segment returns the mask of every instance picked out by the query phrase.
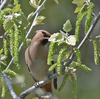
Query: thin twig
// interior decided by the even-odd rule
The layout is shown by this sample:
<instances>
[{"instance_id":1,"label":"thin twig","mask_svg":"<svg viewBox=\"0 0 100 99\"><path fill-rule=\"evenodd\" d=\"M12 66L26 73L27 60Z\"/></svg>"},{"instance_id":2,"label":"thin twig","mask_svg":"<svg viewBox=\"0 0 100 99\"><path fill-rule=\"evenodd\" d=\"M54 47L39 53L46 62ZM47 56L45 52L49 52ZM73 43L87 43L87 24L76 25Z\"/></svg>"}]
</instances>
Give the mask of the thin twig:
<instances>
[{"instance_id":1,"label":"thin twig","mask_svg":"<svg viewBox=\"0 0 100 99\"><path fill-rule=\"evenodd\" d=\"M0 11L7 7L8 5L12 0L4 0L0 6Z\"/></svg>"},{"instance_id":2,"label":"thin twig","mask_svg":"<svg viewBox=\"0 0 100 99\"><path fill-rule=\"evenodd\" d=\"M94 20L94 21L90 27L87 33L77 48L80 49L81 49L81 48L85 43L92 32L100 17L100 11L99 13L95 19Z\"/></svg>"},{"instance_id":3,"label":"thin twig","mask_svg":"<svg viewBox=\"0 0 100 99\"><path fill-rule=\"evenodd\" d=\"M2 72L4 76L6 85L7 86L10 93L13 98L14 99L18 99L16 93L14 91L10 81L8 76L4 73L6 72Z\"/></svg>"},{"instance_id":4,"label":"thin twig","mask_svg":"<svg viewBox=\"0 0 100 99\"><path fill-rule=\"evenodd\" d=\"M36 89L37 88L42 86L49 82L53 79L58 77L59 76L58 73L56 73L50 76L50 77L45 79L42 81L38 82L36 86L33 86L26 90L20 94L19 98L23 99L28 95L31 93L33 93Z\"/></svg>"},{"instance_id":5,"label":"thin twig","mask_svg":"<svg viewBox=\"0 0 100 99\"><path fill-rule=\"evenodd\" d=\"M83 39L80 43L77 48L80 50L82 47L86 42L88 38L91 34L94 28L98 21L100 17L100 11L98 15L97 16L96 18L95 16L95 18L87 33ZM69 58L66 64L65 65L64 67L63 65L62 71L64 71L65 67L70 65L70 64L73 60L75 55L72 53Z\"/></svg>"},{"instance_id":6,"label":"thin twig","mask_svg":"<svg viewBox=\"0 0 100 99\"><path fill-rule=\"evenodd\" d=\"M29 19L31 19L42 7L46 2L48 0L44 0L42 3L33 14Z\"/></svg>"}]
</instances>

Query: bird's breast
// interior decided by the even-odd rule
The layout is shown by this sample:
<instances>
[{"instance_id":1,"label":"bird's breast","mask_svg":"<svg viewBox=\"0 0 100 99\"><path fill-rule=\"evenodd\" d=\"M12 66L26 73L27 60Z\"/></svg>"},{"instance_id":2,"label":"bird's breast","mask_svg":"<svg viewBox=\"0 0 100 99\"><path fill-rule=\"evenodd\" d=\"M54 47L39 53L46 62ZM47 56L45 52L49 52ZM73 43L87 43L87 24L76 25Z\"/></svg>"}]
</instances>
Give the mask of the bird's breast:
<instances>
[{"instance_id":1,"label":"bird's breast","mask_svg":"<svg viewBox=\"0 0 100 99\"><path fill-rule=\"evenodd\" d=\"M48 63L40 58L37 59L36 58L33 64L31 65L33 65L32 68L31 72L32 70L32 75L36 80L40 81L46 78L47 78L50 73L49 70L48 72L49 66L46 64Z\"/></svg>"}]
</instances>

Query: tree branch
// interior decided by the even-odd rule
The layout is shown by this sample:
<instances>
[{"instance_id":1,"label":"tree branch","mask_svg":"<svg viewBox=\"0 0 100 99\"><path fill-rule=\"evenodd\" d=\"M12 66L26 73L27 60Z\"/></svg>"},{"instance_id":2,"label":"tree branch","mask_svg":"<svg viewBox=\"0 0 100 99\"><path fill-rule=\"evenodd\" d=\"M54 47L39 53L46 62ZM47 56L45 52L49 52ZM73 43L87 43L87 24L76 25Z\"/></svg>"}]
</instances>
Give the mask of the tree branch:
<instances>
[{"instance_id":1,"label":"tree branch","mask_svg":"<svg viewBox=\"0 0 100 99\"><path fill-rule=\"evenodd\" d=\"M8 76L4 73L6 72L2 72L4 76L6 85L7 86L10 93L13 98L14 99L18 99L16 93L14 91L10 81Z\"/></svg>"},{"instance_id":2,"label":"tree branch","mask_svg":"<svg viewBox=\"0 0 100 99\"><path fill-rule=\"evenodd\" d=\"M37 86L33 86L21 93L19 97L18 98L14 91L12 87L11 83L7 83L7 82L11 82L9 81L9 77L3 72L5 78L7 85L7 86L10 91L10 93L14 99L24 99L26 96L35 91L36 88L40 87L49 82L53 79L58 77L59 76L57 72L54 74L49 77L51 78L47 78L42 81L38 82ZM92 32L100 17L100 11L99 13L95 19L94 20L87 33L81 42L78 46L77 48L79 49L83 48L82 47L86 42L88 38ZM38 7L39 10L36 10L38 12L35 12L35 14L33 16L36 14L35 18L27 34L25 38L26 39L32 30L33 26L34 28L34 23L39 14L40 10L40 6L39 5L39 9ZM68 60L65 66L63 66L62 71L64 71L65 67L70 65L70 64L73 60L75 55L72 53L68 59ZM6 69L6 70L10 68L10 66L12 63L14 59L13 57L12 59ZM23 42L20 46L18 51L20 51L23 45ZM47 0L42 1L45 3L46 1ZM42 4L44 3L40 4L42 5L41 8L43 5Z\"/></svg>"},{"instance_id":3,"label":"tree branch","mask_svg":"<svg viewBox=\"0 0 100 99\"><path fill-rule=\"evenodd\" d=\"M38 82L36 86L33 86L21 93L19 97L20 99L24 99L25 97L31 93L35 92L36 88L38 88L44 85L49 82L53 79L58 77L59 76L58 73L56 73L47 78L42 81Z\"/></svg>"},{"instance_id":4,"label":"tree branch","mask_svg":"<svg viewBox=\"0 0 100 99\"><path fill-rule=\"evenodd\" d=\"M47 78L42 81L38 82L37 86L33 86L26 90L20 94L19 99L23 99L28 95L31 93L35 92L35 89L42 86L47 83L51 81L53 79L58 77L59 76L57 72L56 73L50 76L50 78ZM77 48L80 49L82 48L80 47L82 47L85 42L86 44L87 39L90 35L92 32L92 31L97 23L100 17L100 11L99 13L95 19L94 20L94 21L90 27L90 28L87 33L86 35L81 42ZM73 60L75 55L72 53L69 58L65 66L63 67L62 72L65 68L65 67L70 65L70 64ZM67 73L70 74L70 72Z\"/></svg>"},{"instance_id":5,"label":"tree branch","mask_svg":"<svg viewBox=\"0 0 100 99\"><path fill-rule=\"evenodd\" d=\"M0 6L0 11L7 7L8 5L12 0L4 0Z\"/></svg>"},{"instance_id":6,"label":"tree branch","mask_svg":"<svg viewBox=\"0 0 100 99\"><path fill-rule=\"evenodd\" d=\"M95 16L95 18L89 29L87 33L83 39L80 43L77 48L80 50L82 47L84 45L91 34L94 28L98 21L100 17L100 11L97 16L96 18ZM72 53L69 58L66 64L65 65L64 67L63 65L62 71L64 71L65 67L70 65L70 64L73 60L75 55Z\"/></svg>"}]
</instances>

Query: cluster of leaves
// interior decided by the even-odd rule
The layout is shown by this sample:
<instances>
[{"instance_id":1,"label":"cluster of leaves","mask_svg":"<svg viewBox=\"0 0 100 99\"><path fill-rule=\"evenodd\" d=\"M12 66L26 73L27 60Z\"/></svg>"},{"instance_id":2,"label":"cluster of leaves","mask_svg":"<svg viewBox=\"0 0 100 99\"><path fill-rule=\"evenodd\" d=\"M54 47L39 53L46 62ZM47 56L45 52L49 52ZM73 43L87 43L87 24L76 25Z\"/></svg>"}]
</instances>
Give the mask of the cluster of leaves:
<instances>
[{"instance_id":1,"label":"cluster of leaves","mask_svg":"<svg viewBox=\"0 0 100 99\"><path fill-rule=\"evenodd\" d=\"M3 45L4 50L5 54L6 57L8 54L8 49L10 49L11 55L12 56L14 57L14 61L18 68L19 68L18 57L19 54L18 53L19 44L22 42L26 43L25 42L25 37L27 30L26 32L26 28L28 24L29 23L27 19L21 10L20 6L22 5L16 3L19 3L15 1L17 0L15 0L14 5L15 3L15 7L11 9L12 8L7 8L3 10L2 10L0 14L1 14L7 10L7 12L3 14L1 19L0 20L1 21L3 22L3 26L5 30L5 34L3 35L7 35L6 38L3 39L4 44Z\"/></svg>"},{"instance_id":2,"label":"cluster of leaves","mask_svg":"<svg viewBox=\"0 0 100 99\"><path fill-rule=\"evenodd\" d=\"M51 43L49 48L48 61L48 65L51 65L51 68L50 66L49 71L51 71L56 67L57 67L57 71L59 75L63 74L62 71L62 67L66 64L65 60L67 60L70 55L70 53L76 54L77 60L77 62L75 62L73 61L70 65L70 66L65 68L65 72L69 73L70 74L65 74L61 85L59 89L57 90L60 91L61 91L65 85L66 83L67 78L69 77L71 79L73 88L73 93L72 98L75 99L76 97L76 76L75 72L77 68L81 68L89 72L91 72L91 69L86 66L83 63L82 65L81 58L81 54L78 48L76 47L74 48L72 47L76 45L76 42L80 41L79 40L80 26L82 21L84 17L84 16L88 16L86 17L85 28L85 34L87 33L90 27L91 23L91 22L93 18L92 12L94 7L94 4L89 2L90 1L83 0L79 1L75 0L72 2L75 4L77 4L78 8L77 7L75 13L78 12L76 24L75 35L69 35L68 32L70 32L72 28L70 21L68 19L66 22L63 26L63 31L59 30L61 31L59 33L55 33L52 35L51 36L49 40ZM98 51L97 44L95 40L92 40L94 45L94 51L95 63L98 64L98 56L97 58L98 54ZM63 46L59 52L59 55L54 55L54 54L58 48L59 47L62 45ZM52 65L52 60L56 60L56 62Z\"/></svg>"},{"instance_id":3,"label":"cluster of leaves","mask_svg":"<svg viewBox=\"0 0 100 99\"><path fill-rule=\"evenodd\" d=\"M57 71L60 76L62 73L62 67L67 63L63 61L67 60L70 55L70 53L75 53L76 51L77 61L78 62L74 62L68 67L66 67L65 72L69 73L68 72L70 71L70 74L67 74L64 75L62 83L58 90L59 91L61 91L65 85L66 83L67 78L69 77L71 80L73 88L73 92L72 95L73 99L75 99L76 95L76 76L75 72L77 67L80 68L86 69L85 70L90 72L92 70L86 66L82 64L81 63L81 56L80 51L76 48L74 48L72 47L76 45L76 40L75 35L69 35L68 32L70 32L72 30L72 26L69 20L67 20L65 24L63 26L63 31L60 30L60 33L55 33L52 35L51 36L49 39L49 41L51 41L50 47L49 48L48 61L48 65L51 65L51 68L50 66L49 71L51 71L56 67L57 67ZM63 46L59 52L59 55L54 55L54 54L58 48L59 47L62 45ZM55 62L52 66L52 61L53 59ZM64 33L65 32L67 33Z\"/></svg>"},{"instance_id":4,"label":"cluster of leaves","mask_svg":"<svg viewBox=\"0 0 100 99\"><path fill-rule=\"evenodd\" d=\"M73 3L78 5L78 4L82 3L81 4L85 3L84 4L79 11L77 9L79 8L76 8L75 12L79 12L77 16L76 27L75 31L76 39L77 43L79 40L79 36L81 23L84 17L86 16L85 27L85 35L86 35L90 27L92 19L93 19L93 14L94 4L92 3L88 0L86 1L87 0L80 1L74 0ZM97 41L98 39L100 42L99 35L96 39L92 38L94 39L90 40L93 44L94 48L94 60L96 65L100 64L99 63L99 55L100 57L99 53L100 51L98 50L100 50L98 46Z\"/></svg>"}]
</instances>

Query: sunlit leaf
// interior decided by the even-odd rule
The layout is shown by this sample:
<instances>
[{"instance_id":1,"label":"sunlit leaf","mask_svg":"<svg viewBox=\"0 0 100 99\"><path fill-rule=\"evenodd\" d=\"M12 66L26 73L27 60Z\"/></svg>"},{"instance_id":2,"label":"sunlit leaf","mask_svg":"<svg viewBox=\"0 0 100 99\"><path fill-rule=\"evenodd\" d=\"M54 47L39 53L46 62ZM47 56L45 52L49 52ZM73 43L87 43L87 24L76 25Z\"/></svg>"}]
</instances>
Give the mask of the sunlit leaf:
<instances>
[{"instance_id":1,"label":"sunlit leaf","mask_svg":"<svg viewBox=\"0 0 100 99\"><path fill-rule=\"evenodd\" d=\"M69 38L66 39L66 43L70 45L75 46L76 44L76 39L75 35L71 35L67 37Z\"/></svg>"},{"instance_id":2,"label":"sunlit leaf","mask_svg":"<svg viewBox=\"0 0 100 99\"><path fill-rule=\"evenodd\" d=\"M1 49L0 52L1 55L3 53L3 49Z\"/></svg>"},{"instance_id":3,"label":"sunlit leaf","mask_svg":"<svg viewBox=\"0 0 100 99\"><path fill-rule=\"evenodd\" d=\"M77 7L74 12L74 13L78 13L81 9L83 7Z\"/></svg>"},{"instance_id":4,"label":"sunlit leaf","mask_svg":"<svg viewBox=\"0 0 100 99\"><path fill-rule=\"evenodd\" d=\"M60 33L55 33L52 35L51 36L49 39L49 41L55 42L59 42L64 40L64 36Z\"/></svg>"},{"instance_id":5,"label":"sunlit leaf","mask_svg":"<svg viewBox=\"0 0 100 99\"><path fill-rule=\"evenodd\" d=\"M35 20L34 25L43 24L42 21L46 18L43 16L37 16L39 17Z\"/></svg>"},{"instance_id":6,"label":"sunlit leaf","mask_svg":"<svg viewBox=\"0 0 100 99\"><path fill-rule=\"evenodd\" d=\"M15 12L15 13L19 11L21 5L19 4L11 10L13 11L11 12Z\"/></svg>"},{"instance_id":7,"label":"sunlit leaf","mask_svg":"<svg viewBox=\"0 0 100 99\"><path fill-rule=\"evenodd\" d=\"M63 26L63 30L68 32L72 30L72 26L70 20L67 20L65 24Z\"/></svg>"},{"instance_id":8,"label":"sunlit leaf","mask_svg":"<svg viewBox=\"0 0 100 99\"><path fill-rule=\"evenodd\" d=\"M74 13L78 13L82 8L85 4L84 3L88 0L74 0L72 3L77 5L76 9Z\"/></svg>"},{"instance_id":9,"label":"sunlit leaf","mask_svg":"<svg viewBox=\"0 0 100 99\"><path fill-rule=\"evenodd\" d=\"M38 0L30 0L30 2L29 2L32 7L37 8L38 6Z\"/></svg>"}]
</instances>

